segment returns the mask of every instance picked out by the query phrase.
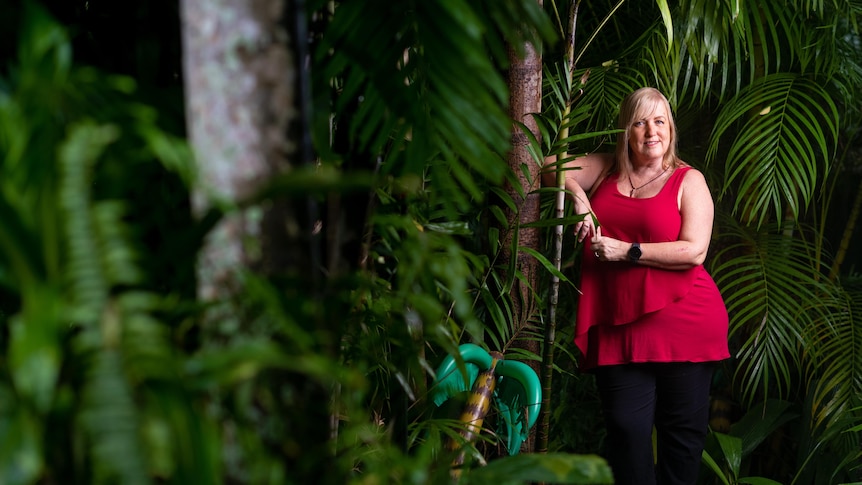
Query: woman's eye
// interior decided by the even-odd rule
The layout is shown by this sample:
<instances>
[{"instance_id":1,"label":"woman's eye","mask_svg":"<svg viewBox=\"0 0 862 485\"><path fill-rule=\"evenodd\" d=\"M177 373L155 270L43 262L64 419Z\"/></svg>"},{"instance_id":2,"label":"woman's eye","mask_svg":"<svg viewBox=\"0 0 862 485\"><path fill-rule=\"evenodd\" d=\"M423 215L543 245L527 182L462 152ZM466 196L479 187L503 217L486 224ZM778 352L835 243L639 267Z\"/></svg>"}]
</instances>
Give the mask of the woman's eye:
<instances>
[{"instance_id":1,"label":"woman's eye","mask_svg":"<svg viewBox=\"0 0 862 485\"><path fill-rule=\"evenodd\" d=\"M633 126L638 127L645 125L643 121L636 121L633 125Z\"/></svg>"}]
</instances>

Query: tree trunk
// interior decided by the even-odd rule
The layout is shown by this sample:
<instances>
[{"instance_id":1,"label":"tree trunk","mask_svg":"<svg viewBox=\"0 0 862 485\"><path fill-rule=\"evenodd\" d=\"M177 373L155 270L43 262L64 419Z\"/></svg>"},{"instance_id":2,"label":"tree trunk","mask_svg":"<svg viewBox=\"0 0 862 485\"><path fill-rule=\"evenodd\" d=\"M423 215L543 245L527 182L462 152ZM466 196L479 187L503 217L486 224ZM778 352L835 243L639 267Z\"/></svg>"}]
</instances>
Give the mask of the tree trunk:
<instances>
[{"instance_id":1,"label":"tree trunk","mask_svg":"<svg viewBox=\"0 0 862 485\"><path fill-rule=\"evenodd\" d=\"M185 93L188 131L199 167L198 185L193 192L193 209L199 218L215 207L225 214L207 236L198 261L198 297L203 303L215 303L204 317L204 333L219 333L213 322L236 321L244 292L241 271L250 270L262 276L286 275L308 283L309 295L318 295L320 283L319 238L311 229L317 221L313 200L282 194L269 195L266 200L247 202L275 177L310 162L312 155L301 100L308 98L305 72L298 67L306 48L305 19L300 2L253 0L182 0ZM279 443L266 443L280 454L281 461L297 483L311 483L322 477L318 465L331 454L328 444L330 427L329 413L330 389L301 373L268 374L267 385L292 398L284 405L285 425ZM215 335L226 340L250 330L238 322L240 328L227 335ZM230 422L224 423L224 440L231 441ZM228 441L222 449L230 450L242 445Z\"/></svg>"},{"instance_id":2,"label":"tree trunk","mask_svg":"<svg viewBox=\"0 0 862 485\"><path fill-rule=\"evenodd\" d=\"M236 271L241 268L264 268L271 271L285 267L284 249L272 249L285 235L275 227L296 227L285 203L233 211L234 204L251 196L273 176L290 167L289 123L296 117L295 61L286 41L288 35L281 22L285 3L248 0L183 0L181 4L183 25L185 94L188 131L200 169L198 183L193 194L193 208L199 217L215 206L226 209L226 215L208 236L198 262L198 295L205 301L219 300L234 295L240 289ZM272 223L273 219L281 220L278 225Z\"/></svg>"},{"instance_id":3,"label":"tree trunk","mask_svg":"<svg viewBox=\"0 0 862 485\"><path fill-rule=\"evenodd\" d=\"M511 257L510 251L516 251L519 245L539 251L540 231L536 228L521 228L522 224L537 221L540 216L540 196L533 192L540 187L540 168L527 149L528 139L520 126L515 124L512 133L513 146L508 158L509 167L518 178L520 187L506 186L506 192L517 204L519 210L507 212L507 218L510 227L515 227L517 231L508 231L503 246L503 255L506 261ZM519 57L515 49L510 47L509 54L510 66L509 77L510 99L510 114L514 121L524 123L535 136L539 136L538 128L532 114L541 112L542 58L535 46L524 45L524 57ZM516 338L515 345L537 355L542 355L537 339L528 339L524 332L536 313L536 302L534 292L537 284L538 262L532 257L519 251L516 257L516 271L523 273L523 280L516 279L510 293L513 314L512 333ZM533 431L525 445L528 452L533 450L535 433ZM529 365L539 374L540 366L538 361L528 361ZM514 236L518 238L517 245L512 243Z\"/></svg>"}]
</instances>

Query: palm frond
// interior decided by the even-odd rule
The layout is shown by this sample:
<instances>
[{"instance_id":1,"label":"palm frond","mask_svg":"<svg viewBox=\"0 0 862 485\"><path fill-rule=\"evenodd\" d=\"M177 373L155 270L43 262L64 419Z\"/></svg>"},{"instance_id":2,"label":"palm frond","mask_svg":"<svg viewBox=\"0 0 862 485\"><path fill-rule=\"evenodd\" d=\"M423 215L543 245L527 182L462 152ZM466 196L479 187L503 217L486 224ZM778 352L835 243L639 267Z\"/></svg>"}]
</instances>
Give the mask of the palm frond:
<instances>
[{"instance_id":1,"label":"palm frond","mask_svg":"<svg viewBox=\"0 0 862 485\"><path fill-rule=\"evenodd\" d=\"M811 476L815 468L820 468L816 456L822 454L821 449L830 449L829 455L838 459L845 458L857 462L860 452L858 446L858 435L850 432L862 419L858 409L862 387L862 328L859 317L862 306L861 293L857 290L842 290L839 286L830 294L824 294L818 304L832 306L831 311L812 321L803 333L806 344L803 359L807 396L805 400L807 423L800 450L806 454L805 461L807 466L801 467L800 474ZM847 464L841 465L836 461L830 464L834 470L844 469Z\"/></svg>"},{"instance_id":2,"label":"palm frond","mask_svg":"<svg viewBox=\"0 0 862 485\"><path fill-rule=\"evenodd\" d=\"M852 476L852 472L862 456L862 452L859 448L859 434L852 430L862 421L862 417L856 408L847 406L834 413L825 421L819 421L817 414L822 410L821 403L815 403L816 396L815 392L807 392L801 403L803 414L798 427L799 439L797 454L797 470L793 479L793 483L845 483Z\"/></svg>"},{"instance_id":3,"label":"palm frond","mask_svg":"<svg viewBox=\"0 0 862 485\"><path fill-rule=\"evenodd\" d=\"M322 74L327 79L343 79L343 90L338 95L338 112L343 115L340 129L350 134L360 148L374 154L383 154L382 174L420 173L430 161L439 160L434 174L442 201L453 207L465 208L471 199L480 200L483 196L472 173L499 182L503 178L506 166L501 156L510 144L511 124L505 109L509 92L497 66L506 64L504 44L518 45L539 35L549 41L554 34L537 3L524 1L491 2L483 9L463 0L452 2L389 2L377 0L369 4L340 3L319 51L319 59L326 64ZM540 27L534 32L522 32L517 19L531 19ZM376 12L373 20L366 18L369 11ZM359 106L353 113L347 108Z\"/></svg>"},{"instance_id":4,"label":"palm frond","mask_svg":"<svg viewBox=\"0 0 862 485\"><path fill-rule=\"evenodd\" d=\"M116 348L97 352L93 357L87 376L87 385L84 387L82 421L92 441L96 481L105 482L116 480L131 484L147 484L149 480L139 433L140 425L132 396L132 392L124 374L121 354Z\"/></svg>"},{"instance_id":5,"label":"palm frond","mask_svg":"<svg viewBox=\"0 0 862 485\"><path fill-rule=\"evenodd\" d=\"M652 73L656 87L664 92L673 106L677 107L684 103L703 104L715 94L721 100L733 86L739 87L742 82L743 66L748 58L750 39L746 34L746 19L744 6L737 2L708 2L701 0L693 0L680 3L672 14L679 19L675 25L676 34L673 38L673 44L669 45L658 24L645 31L639 41L631 44L631 49L627 56ZM733 81L728 76L735 76Z\"/></svg>"},{"instance_id":6,"label":"palm frond","mask_svg":"<svg viewBox=\"0 0 862 485\"><path fill-rule=\"evenodd\" d=\"M102 258L102 248L96 231L97 225L90 207L91 203L91 193L88 188L92 179L92 170L97 160L108 144L116 140L119 135L117 128L112 126L99 126L92 124L83 124L72 129L67 142L60 148L60 155L63 171L60 199L63 208L68 216L66 227L69 247L69 279L72 283L74 300L79 312L78 318L83 322L88 323L98 319L106 303L111 282L106 272L105 262Z\"/></svg>"},{"instance_id":7,"label":"palm frond","mask_svg":"<svg viewBox=\"0 0 862 485\"><path fill-rule=\"evenodd\" d=\"M838 135L838 111L831 97L820 85L809 79L790 74L776 74L761 79L746 88L723 106L714 127L707 155L707 163L717 163L720 157L726 169L720 197L735 196L733 211L747 221L762 224L772 215L782 219L787 209L794 219L807 207L828 170ZM737 135L725 153L720 151L722 136L738 126Z\"/></svg>"},{"instance_id":8,"label":"palm frond","mask_svg":"<svg viewBox=\"0 0 862 485\"><path fill-rule=\"evenodd\" d=\"M862 109L856 101L858 86L862 85L862 56L859 51L860 36L847 34L835 40L840 62L836 73L831 80L839 98L842 102L843 113L841 118L842 124L854 133L858 124Z\"/></svg>"},{"instance_id":9,"label":"palm frond","mask_svg":"<svg viewBox=\"0 0 862 485\"><path fill-rule=\"evenodd\" d=\"M72 285L75 322L83 331L75 338L87 369L84 383L82 421L92 442L94 473L98 481L121 480L128 483L146 483L148 474L139 433L139 424L130 384L124 371L123 355L120 349L122 340L124 312L109 295L113 285L134 284L138 276L120 231L122 225L116 205L111 203L93 204L90 189L94 165L108 145L117 139L119 132L115 127L84 123L71 129L68 139L60 149L60 160L62 168L60 203L67 217L65 226L69 245L69 279Z\"/></svg>"},{"instance_id":10,"label":"palm frond","mask_svg":"<svg viewBox=\"0 0 862 485\"><path fill-rule=\"evenodd\" d=\"M578 101L573 110L571 119L584 128L577 130L570 130L573 136L594 133L586 138L600 136L599 140L574 139L570 141L569 153L583 153L593 151L597 145L611 142L608 131L615 130L619 106L624 97L634 90L644 85L646 79L636 71L620 64L615 61L609 61L608 65L575 70L575 79L580 78L589 71L588 79L583 88L583 95ZM588 109L588 116L584 117L580 110Z\"/></svg>"},{"instance_id":11,"label":"palm frond","mask_svg":"<svg viewBox=\"0 0 862 485\"><path fill-rule=\"evenodd\" d=\"M639 42L632 43L633 49L639 51L632 59L642 59L653 73L659 88L666 92L673 105L677 106L676 95L681 100L696 99L702 104L714 95L721 101L761 77L789 71L794 65L802 67L802 72L810 72L825 78L831 77L843 60L838 56L836 46L843 40L835 24L818 26L798 20L799 10L768 1L747 2L689 0L680 4L674 14L686 20L677 24L679 31L673 47L669 50L656 24L651 31L646 31ZM823 35L825 29L834 29L836 35Z\"/></svg>"},{"instance_id":12,"label":"palm frond","mask_svg":"<svg viewBox=\"0 0 862 485\"><path fill-rule=\"evenodd\" d=\"M828 289L821 277L810 264L809 256L812 250L809 244L780 233L763 229L756 232L741 226L735 221L722 219L722 238L732 242L715 255L716 260L721 262L714 267L712 272L725 300L730 318L730 339L739 346L737 375L741 380L743 395L748 401L767 396L785 398L801 377L802 356L799 351L806 347L805 333L815 320L828 314L829 308L821 302Z\"/></svg>"},{"instance_id":13,"label":"palm frond","mask_svg":"<svg viewBox=\"0 0 862 485\"><path fill-rule=\"evenodd\" d=\"M852 408L862 391L862 325L859 320L860 305L858 300L854 301L853 295L843 292L838 287L831 295L825 294L817 304L832 305L832 310L822 317L812 321L812 325L804 333L805 342L818 343L808 347L805 353L805 375L813 394L812 403L812 417L814 426L820 426Z\"/></svg>"},{"instance_id":14,"label":"palm frond","mask_svg":"<svg viewBox=\"0 0 862 485\"><path fill-rule=\"evenodd\" d=\"M855 25L858 18L862 13L862 4L856 0L844 1L808 0L793 0L787 3L806 17L815 17L819 19L828 18L838 18L845 19Z\"/></svg>"}]
</instances>

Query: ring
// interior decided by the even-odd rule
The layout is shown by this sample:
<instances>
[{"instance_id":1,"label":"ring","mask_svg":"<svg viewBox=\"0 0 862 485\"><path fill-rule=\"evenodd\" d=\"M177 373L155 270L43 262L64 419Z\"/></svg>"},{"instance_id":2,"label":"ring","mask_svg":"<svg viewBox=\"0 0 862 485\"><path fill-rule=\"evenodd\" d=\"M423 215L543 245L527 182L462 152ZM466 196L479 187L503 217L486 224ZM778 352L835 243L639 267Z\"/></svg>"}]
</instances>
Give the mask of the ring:
<instances>
[{"instance_id":1,"label":"ring","mask_svg":"<svg viewBox=\"0 0 862 485\"><path fill-rule=\"evenodd\" d=\"M599 258L599 253L596 251L594 251L594 254L596 258Z\"/></svg>"}]
</instances>

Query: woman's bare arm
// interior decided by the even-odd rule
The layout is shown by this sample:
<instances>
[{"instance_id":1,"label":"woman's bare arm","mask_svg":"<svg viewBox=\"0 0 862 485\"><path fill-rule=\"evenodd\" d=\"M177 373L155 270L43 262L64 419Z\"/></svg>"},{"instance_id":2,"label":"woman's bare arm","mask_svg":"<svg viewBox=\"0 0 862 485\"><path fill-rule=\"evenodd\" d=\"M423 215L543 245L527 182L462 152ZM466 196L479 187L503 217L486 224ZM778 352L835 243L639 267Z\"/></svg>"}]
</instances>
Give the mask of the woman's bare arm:
<instances>
[{"instance_id":1,"label":"woman's bare arm","mask_svg":"<svg viewBox=\"0 0 862 485\"><path fill-rule=\"evenodd\" d=\"M665 269L686 269L702 264L705 260L711 239L714 214L714 204L709 189L701 172L693 169L686 173L681 186L678 200L682 221L679 239L672 242L650 243L641 243L641 255L638 264ZM610 261L622 261L628 259L628 253L631 243L603 236L599 235L591 239L591 249L599 254L600 259Z\"/></svg>"},{"instance_id":2,"label":"woman's bare arm","mask_svg":"<svg viewBox=\"0 0 862 485\"><path fill-rule=\"evenodd\" d=\"M561 170L564 176L564 187L566 194L573 202L573 206L575 214L588 214L592 212L591 205L587 195L603 174L607 172L613 161L613 155L602 153L593 153L564 162L561 166L553 166L557 159L556 156L546 158L545 166L548 167L542 174L543 185L551 187L557 187L557 167ZM590 217L585 219L581 222L577 223L574 228L574 232L580 241L595 234L595 228Z\"/></svg>"},{"instance_id":3,"label":"woman's bare arm","mask_svg":"<svg viewBox=\"0 0 862 485\"><path fill-rule=\"evenodd\" d=\"M546 170L542 173L544 186L557 187L556 172L557 167L564 172L566 190L577 191L576 184L581 190L577 192L589 192L592 187L603 173L607 172L612 163L613 155L608 153L591 153L565 162L561 165L552 166L557 160L557 156L547 157L545 161Z\"/></svg>"}]
</instances>

